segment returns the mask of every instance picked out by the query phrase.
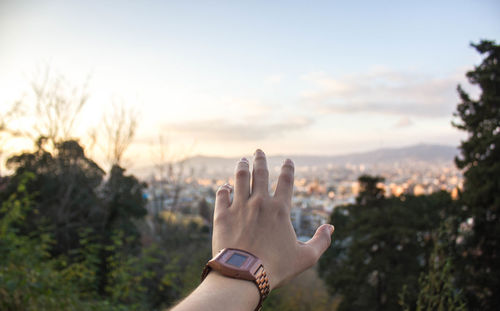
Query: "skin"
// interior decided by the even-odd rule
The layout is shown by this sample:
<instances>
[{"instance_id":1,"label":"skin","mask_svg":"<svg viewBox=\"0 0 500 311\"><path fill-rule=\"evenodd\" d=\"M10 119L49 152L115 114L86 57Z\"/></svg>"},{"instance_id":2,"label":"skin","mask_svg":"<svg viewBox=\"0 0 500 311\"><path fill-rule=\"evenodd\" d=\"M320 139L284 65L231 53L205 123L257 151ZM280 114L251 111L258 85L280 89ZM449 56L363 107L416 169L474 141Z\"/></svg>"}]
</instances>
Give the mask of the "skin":
<instances>
[{"instance_id":1,"label":"skin","mask_svg":"<svg viewBox=\"0 0 500 311\"><path fill-rule=\"evenodd\" d=\"M330 244L334 226L327 224L320 226L313 237L306 243L298 241L290 219L294 178L294 164L290 159L284 160L274 196L269 194L269 174L265 153L258 148L254 154L253 167L251 174L249 161L243 157L236 165L234 188L227 184L218 189L216 196L212 245L212 256L224 248L235 248L248 251L261 259L268 275L271 290L284 285L298 274L315 264ZM249 281L234 279L223 276L216 271L212 271L196 290L172 310L177 311L200 310L254 310L259 300L259 293L255 284ZM232 202L231 194L234 190Z\"/></svg>"}]
</instances>

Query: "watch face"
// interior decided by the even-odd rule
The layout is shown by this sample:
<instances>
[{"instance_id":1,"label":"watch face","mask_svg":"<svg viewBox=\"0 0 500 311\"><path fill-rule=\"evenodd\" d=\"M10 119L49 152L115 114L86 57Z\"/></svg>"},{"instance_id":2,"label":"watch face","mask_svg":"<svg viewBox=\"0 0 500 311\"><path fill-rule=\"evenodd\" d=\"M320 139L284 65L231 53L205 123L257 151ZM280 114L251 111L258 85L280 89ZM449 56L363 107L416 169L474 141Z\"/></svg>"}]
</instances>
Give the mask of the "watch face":
<instances>
[{"instance_id":1,"label":"watch face","mask_svg":"<svg viewBox=\"0 0 500 311\"><path fill-rule=\"evenodd\" d=\"M245 260L249 257L241 254L235 253L226 261L226 263L239 268L245 261Z\"/></svg>"}]
</instances>

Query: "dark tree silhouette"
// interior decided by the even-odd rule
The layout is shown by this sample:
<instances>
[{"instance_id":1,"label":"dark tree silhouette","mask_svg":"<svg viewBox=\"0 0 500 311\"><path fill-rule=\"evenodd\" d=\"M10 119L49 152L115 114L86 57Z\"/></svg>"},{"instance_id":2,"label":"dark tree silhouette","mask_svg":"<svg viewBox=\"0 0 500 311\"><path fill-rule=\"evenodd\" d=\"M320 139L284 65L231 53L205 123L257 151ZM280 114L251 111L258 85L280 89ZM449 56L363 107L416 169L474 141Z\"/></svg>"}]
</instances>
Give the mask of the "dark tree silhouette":
<instances>
[{"instance_id":1,"label":"dark tree silhouette","mask_svg":"<svg viewBox=\"0 0 500 311\"><path fill-rule=\"evenodd\" d=\"M324 280L332 295L339 295L342 299L338 310L401 310L398 300L398 294L406 284L407 298L410 304L414 305L418 295L418 278L428 265L427 260L432 250L432 232L438 228L441 221L455 205L447 192L441 192L426 196L405 196L398 198L384 198L382 189L376 186L383 179L379 177L361 176L359 180L361 188L356 204L338 207L333 212L330 220L337 228L330 248L319 261L319 273Z\"/></svg>"},{"instance_id":2,"label":"dark tree silhouette","mask_svg":"<svg viewBox=\"0 0 500 311\"><path fill-rule=\"evenodd\" d=\"M43 225L49 226L53 231L57 242L52 249L54 254L66 253L78 246L79 234L86 227L97 231L103 215L103 211L99 204L98 188L102 181L104 174L103 170L93 161L85 156L84 150L77 141L71 140L58 143L54 152L50 152L45 149L48 139L43 137L36 142L36 150L32 153L25 153L11 157L7 162L7 166L15 170L14 175L10 177L9 190L2 194L7 196L14 192L20 179L25 172L33 173L35 177L28 185L30 192L35 194L34 199L34 209L32 213L27 219L26 226L27 230L32 230L37 227Z\"/></svg>"},{"instance_id":3,"label":"dark tree silhouette","mask_svg":"<svg viewBox=\"0 0 500 311\"><path fill-rule=\"evenodd\" d=\"M464 220L473 220L472 233L466 236L464 254L462 277L463 286L467 291L468 304L472 309L489 310L497 310L500 303L498 292L500 288L500 142L500 46L492 41L482 41L478 44L471 44L477 51L484 56L483 62L467 73L467 78L471 84L479 86L481 93L478 99L473 99L459 84L458 91L461 100L454 115L461 120L453 123L455 127L468 133L468 138L461 143L460 148L461 154L455 160L458 167L464 170L465 183L461 198L465 207Z\"/></svg>"}]
</instances>

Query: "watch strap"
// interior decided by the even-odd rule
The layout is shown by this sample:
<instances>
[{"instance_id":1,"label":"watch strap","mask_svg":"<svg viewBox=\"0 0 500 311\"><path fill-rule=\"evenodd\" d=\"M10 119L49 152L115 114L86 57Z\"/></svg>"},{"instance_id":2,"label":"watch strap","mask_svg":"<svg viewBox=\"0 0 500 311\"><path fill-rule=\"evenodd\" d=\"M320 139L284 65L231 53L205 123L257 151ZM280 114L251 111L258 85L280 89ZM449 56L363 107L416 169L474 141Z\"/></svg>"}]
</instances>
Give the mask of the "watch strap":
<instances>
[{"instance_id":1,"label":"watch strap","mask_svg":"<svg viewBox=\"0 0 500 311\"><path fill-rule=\"evenodd\" d=\"M262 301L267 298L270 292L269 280L267 274L262 264L258 270L260 270L260 272L256 277L255 283L259 289L259 290L261 297L261 301Z\"/></svg>"},{"instance_id":2,"label":"watch strap","mask_svg":"<svg viewBox=\"0 0 500 311\"><path fill-rule=\"evenodd\" d=\"M261 265L258 270L260 272L256 275L256 279L253 281L256 285L259 291L260 297L259 302L256 308L255 307L255 311L259 311L262 310L262 305L263 301L267 298L270 292L270 288L269 281L267 274L267 273L262 265ZM206 264L201 276L201 281L203 281L207 276L212 269L208 264Z\"/></svg>"}]
</instances>

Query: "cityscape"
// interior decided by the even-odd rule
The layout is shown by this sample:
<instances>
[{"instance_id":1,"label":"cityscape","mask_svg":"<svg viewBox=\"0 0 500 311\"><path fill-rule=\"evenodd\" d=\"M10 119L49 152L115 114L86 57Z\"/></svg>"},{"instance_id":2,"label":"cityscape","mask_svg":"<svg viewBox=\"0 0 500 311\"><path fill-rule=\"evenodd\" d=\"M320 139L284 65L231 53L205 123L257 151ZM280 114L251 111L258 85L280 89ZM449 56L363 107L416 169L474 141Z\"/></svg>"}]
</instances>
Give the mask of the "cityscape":
<instances>
[{"instance_id":1,"label":"cityscape","mask_svg":"<svg viewBox=\"0 0 500 311\"><path fill-rule=\"evenodd\" d=\"M364 157L354 156L345 163L337 157L330 158L330 163L327 157L300 157L296 169L291 216L291 220L299 240L307 241L319 226L329 222L330 213L338 206L355 203L355 199L359 192L358 177L364 175L379 176L385 179L377 186L383 190L386 197L397 197L426 195L443 190L450 193L453 199L458 198L458 192L463 186L463 177L461 171L454 165L452 154L456 151L452 147L421 145L382 151L389 159L376 161L372 159L362 163ZM213 209L216 189L226 183L233 184L232 171L237 159L194 157L183 162L167 165L167 169L153 169L145 180L148 184L147 193L148 209L151 214L158 214L172 218L175 214L177 221L190 222L211 226L211 216L204 208ZM269 158L270 182L270 193L274 192L281 163L285 157L270 157ZM413 156L401 155L395 159L393 155L411 149ZM426 157L419 157L417 152L433 148L434 153L423 153ZM368 158L377 152L366 152ZM158 172L168 172L162 175Z\"/></svg>"}]
</instances>

